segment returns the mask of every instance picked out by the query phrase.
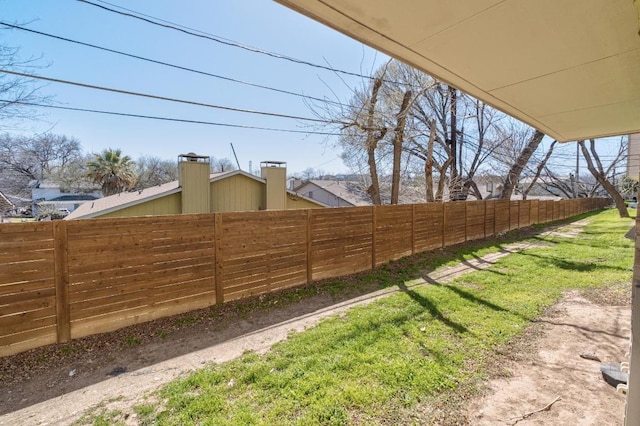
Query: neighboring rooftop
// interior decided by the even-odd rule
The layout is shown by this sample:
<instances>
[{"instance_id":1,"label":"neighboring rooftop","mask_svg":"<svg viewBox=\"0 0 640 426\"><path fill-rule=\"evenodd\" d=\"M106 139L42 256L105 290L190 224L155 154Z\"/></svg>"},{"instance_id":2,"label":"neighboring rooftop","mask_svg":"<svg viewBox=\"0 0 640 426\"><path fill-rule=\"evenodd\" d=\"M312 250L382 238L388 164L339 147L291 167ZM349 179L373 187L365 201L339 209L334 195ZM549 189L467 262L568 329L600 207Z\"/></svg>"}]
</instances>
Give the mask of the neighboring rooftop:
<instances>
[{"instance_id":1,"label":"neighboring rooftop","mask_svg":"<svg viewBox=\"0 0 640 426\"><path fill-rule=\"evenodd\" d=\"M360 183L353 181L325 180L309 180L297 186L294 190L304 196L307 196L309 192L309 184L314 185L328 192L354 206L364 206L371 205L370 199L363 189Z\"/></svg>"}]
</instances>

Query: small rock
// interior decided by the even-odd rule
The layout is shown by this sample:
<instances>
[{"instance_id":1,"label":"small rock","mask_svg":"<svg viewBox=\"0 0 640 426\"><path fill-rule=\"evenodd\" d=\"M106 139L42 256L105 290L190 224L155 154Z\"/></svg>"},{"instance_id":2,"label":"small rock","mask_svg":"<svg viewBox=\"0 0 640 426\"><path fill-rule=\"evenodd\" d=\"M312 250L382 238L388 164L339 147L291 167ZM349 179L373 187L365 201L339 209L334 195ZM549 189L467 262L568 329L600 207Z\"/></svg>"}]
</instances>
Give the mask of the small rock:
<instances>
[{"instance_id":1,"label":"small rock","mask_svg":"<svg viewBox=\"0 0 640 426\"><path fill-rule=\"evenodd\" d=\"M420 330L422 332L426 332L426 327L421 327Z\"/></svg>"},{"instance_id":2,"label":"small rock","mask_svg":"<svg viewBox=\"0 0 640 426\"><path fill-rule=\"evenodd\" d=\"M229 387L233 387L235 383L234 379L233 378L228 382L227 386Z\"/></svg>"},{"instance_id":3,"label":"small rock","mask_svg":"<svg viewBox=\"0 0 640 426\"><path fill-rule=\"evenodd\" d=\"M76 374L76 369L74 369L69 372L69 377L74 377Z\"/></svg>"},{"instance_id":4,"label":"small rock","mask_svg":"<svg viewBox=\"0 0 640 426\"><path fill-rule=\"evenodd\" d=\"M601 359L593 352L583 352L578 355L582 358L599 362L601 362Z\"/></svg>"}]
</instances>

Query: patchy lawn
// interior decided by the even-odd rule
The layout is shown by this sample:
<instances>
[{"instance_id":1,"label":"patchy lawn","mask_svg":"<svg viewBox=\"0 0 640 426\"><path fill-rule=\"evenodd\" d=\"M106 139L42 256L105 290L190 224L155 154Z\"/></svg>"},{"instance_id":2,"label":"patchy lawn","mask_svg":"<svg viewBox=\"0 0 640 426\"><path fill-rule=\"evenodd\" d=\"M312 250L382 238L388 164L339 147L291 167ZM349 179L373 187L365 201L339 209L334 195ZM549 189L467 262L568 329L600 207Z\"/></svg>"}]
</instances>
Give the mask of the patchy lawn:
<instances>
[{"instance_id":1,"label":"patchy lawn","mask_svg":"<svg viewBox=\"0 0 640 426\"><path fill-rule=\"evenodd\" d=\"M556 234L532 237L542 245L503 258L488 269L468 274L449 284L436 283L408 289L365 306L351 309L345 315L329 319L276 345L266 354L247 353L237 360L203 369L186 378L172 382L146 403L136 408L138 420L144 424L177 425L202 424L263 425L424 424L434 420L434 410L425 409L464 394L473 394L489 374L488 359L520 334L567 290L590 290L630 282L634 243L623 238L632 221L617 218L615 211L609 210L593 216L583 232L569 238ZM429 267L444 260L429 262L428 254L363 276L362 280L380 280L385 285L404 286L405 279L417 277L415 264ZM455 260L482 256L482 251L468 253Z\"/></svg>"}]
</instances>

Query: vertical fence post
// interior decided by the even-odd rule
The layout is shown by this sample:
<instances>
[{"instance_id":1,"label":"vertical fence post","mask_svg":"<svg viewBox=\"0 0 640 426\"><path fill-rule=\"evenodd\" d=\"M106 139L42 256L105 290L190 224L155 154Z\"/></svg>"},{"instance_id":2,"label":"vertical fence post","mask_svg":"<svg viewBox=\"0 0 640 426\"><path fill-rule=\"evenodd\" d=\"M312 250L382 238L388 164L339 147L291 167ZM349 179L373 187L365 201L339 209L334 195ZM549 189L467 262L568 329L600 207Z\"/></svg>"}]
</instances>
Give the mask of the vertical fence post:
<instances>
[{"instance_id":1,"label":"vertical fence post","mask_svg":"<svg viewBox=\"0 0 640 426\"><path fill-rule=\"evenodd\" d=\"M313 279L312 251L312 213L313 209L308 209L306 217L306 230L307 248L306 259L307 279L307 283L311 283Z\"/></svg>"},{"instance_id":2,"label":"vertical fence post","mask_svg":"<svg viewBox=\"0 0 640 426\"><path fill-rule=\"evenodd\" d=\"M371 255L372 261L372 269L375 269L377 261L376 256L376 243L377 215L377 206L373 205L375 206L372 206L372 257Z\"/></svg>"},{"instance_id":3,"label":"vertical fence post","mask_svg":"<svg viewBox=\"0 0 640 426\"><path fill-rule=\"evenodd\" d=\"M220 213L214 213L214 230L215 264L215 286L216 304L224 304L224 295L222 277L222 261L221 257L223 256L221 244L222 240L222 217Z\"/></svg>"},{"instance_id":4,"label":"vertical fence post","mask_svg":"<svg viewBox=\"0 0 640 426\"><path fill-rule=\"evenodd\" d=\"M54 267L56 306L57 343L62 343L67 342L71 339L70 326L69 286L68 255L67 222L62 220L52 222L54 243Z\"/></svg>"}]
</instances>

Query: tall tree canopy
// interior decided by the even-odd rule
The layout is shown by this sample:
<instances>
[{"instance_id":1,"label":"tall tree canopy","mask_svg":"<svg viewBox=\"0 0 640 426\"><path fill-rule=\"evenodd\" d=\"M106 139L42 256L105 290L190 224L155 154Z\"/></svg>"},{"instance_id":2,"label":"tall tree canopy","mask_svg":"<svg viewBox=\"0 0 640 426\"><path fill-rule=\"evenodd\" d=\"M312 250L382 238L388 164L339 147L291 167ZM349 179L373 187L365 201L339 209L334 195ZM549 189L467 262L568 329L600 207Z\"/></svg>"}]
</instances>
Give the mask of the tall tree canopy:
<instances>
[{"instance_id":1,"label":"tall tree canopy","mask_svg":"<svg viewBox=\"0 0 640 426\"><path fill-rule=\"evenodd\" d=\"M123 155L120 149L113 149L109 148L98 154L94 154L94 158L87 163L87 177L96 183L101 185L101 190L105 196L116 194L130 188L135 184L137 179L134 169L135 164L129 156Z\"/></svg>"}]
</instances>

